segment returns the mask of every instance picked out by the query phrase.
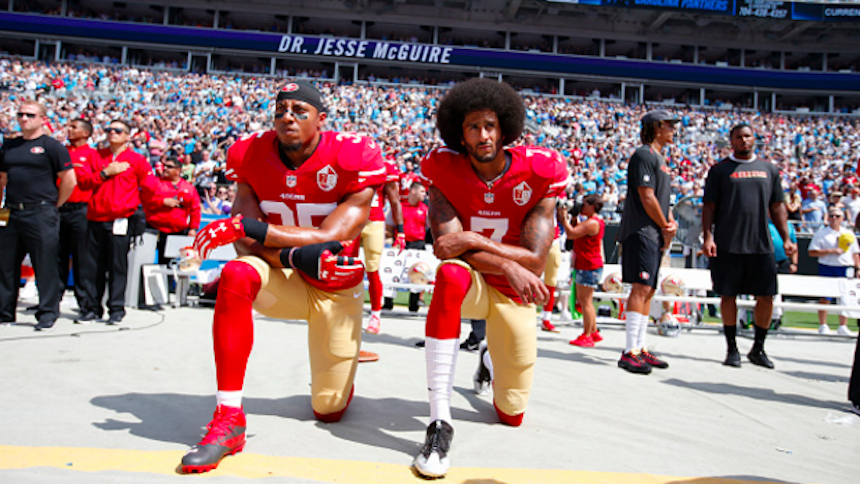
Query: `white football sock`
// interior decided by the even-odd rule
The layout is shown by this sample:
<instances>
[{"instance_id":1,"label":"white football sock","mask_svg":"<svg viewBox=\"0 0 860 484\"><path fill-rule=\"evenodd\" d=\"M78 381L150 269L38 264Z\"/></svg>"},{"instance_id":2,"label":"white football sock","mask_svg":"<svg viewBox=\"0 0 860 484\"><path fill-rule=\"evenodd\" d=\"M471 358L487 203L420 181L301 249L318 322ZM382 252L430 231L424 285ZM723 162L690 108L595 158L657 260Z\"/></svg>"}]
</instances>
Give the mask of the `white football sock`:
<instances>
[{"instance_id":1,"label":"white football sock","mask_svg":"<svg viewBox=\"0 0 860 484\"><path fill-rule=\"evenodd\" d=\"M381 310L376 310L378 311L371 311L370 314L372 316L376 316L377 318L381 318Z\"/></svg>"},{"instance_id":2,"label":"white football sock","mask_svg":"<svg viewBox=\"0 0 860 484\"><path fill-rule=\"evenodd\" d=\"M542 321L543 320L547 320L551 319L551 311L543 311L541 314Z\"/></svg>"},{"instance_id":3,"label":"white football sock","mask_svg":"<svg viewBox=\"0 0 860 484\"><path fill-rule=\"evenodd\" d=\"M645 346L647 330L650 320L649 316L640 314L639 319L639 329L637 338L636 343L636 347L637 351L642 350L646 348Z\"/></svg>"},{"instance_id":4,"label":"white football sock","mask_svg":"<svg viewBox=\"0 0 860 484\"><path fill-rule=\"evenodd\" d=\"M243 390L237 391L217 391L216 396L217 404L237 408L241 408L242 406Z\"/></svg>"},{"instance_id":5,"label":"white football sock","mask_svg":"<svg viewBox=\"0 0 860 484\"><path fill-rule=\"evenodd\" d=\"M627 311L625 319L625 333L626 337L625 344L625 353L628 353L632 351L638 350L636 344L638 340L640 314L635 312Z\"/></svg>"},{"instance_id":6,"label":"white football sock","mask_svg":"<svg viewBox=\"0 0 860 484\"><path fill-rule=\"evenodd\" d=\"M429 395L430 413L430 422L441 420L453 424L450 407L450 403L453 390L454 376L459 346L457 339L438 339L427 336L425 346L425 357Z\"/></svg>"}]
</instances>

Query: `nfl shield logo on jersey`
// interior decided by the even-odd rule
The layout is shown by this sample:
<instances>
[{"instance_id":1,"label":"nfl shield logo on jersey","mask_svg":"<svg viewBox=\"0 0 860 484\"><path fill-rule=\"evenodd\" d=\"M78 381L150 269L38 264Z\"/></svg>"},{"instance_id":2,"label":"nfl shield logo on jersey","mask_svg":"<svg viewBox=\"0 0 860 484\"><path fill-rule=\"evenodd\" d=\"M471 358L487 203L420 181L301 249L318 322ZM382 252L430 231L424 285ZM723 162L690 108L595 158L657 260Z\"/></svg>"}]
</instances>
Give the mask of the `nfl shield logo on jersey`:
<instances>
[{"instance_id":1,"label":"nfl shield logo on jersey","mask_svg":"<svg viewBox=\"0 0 860 484\"><path fill-rule=\"evenodd\" d=\"M294 175L288 175L286 178L286 186L292 188L296 186L297 182L297 177Z\"/></svg>"},{"instance_id":2,"label":"nfl shield logo on jersey","mask_svg":"<svg viewBox=\"0 0 860 484\"><path fill-rule=\"evenodd\" d=\"M492 193L485 193L484 198L485 203L490 204L494 202L494 194Z\"/></svg>"},{"instance_id":3,"label":"nfl shield logo on jersey","mask_svg":"<svg viewBox=\"0 0 860 484\"><path fill-rule=\"evenodd\" d=\"M532 190L530 186L524 181L523 181L513 189L513 198L516 204L522 206L528 203L530 199L532 194Z\"/></svg>"},{"instance_id":4,"label":"nfl shield logo on jersey","mask_svg":"<svg viewBox=\"0 0 860 484\"><path fill-rule=\"evenodd\" d=\"M336 172L330 165L326 165L325 167L318 171L316 175L317 181L319 188L326 192L332 190L336 186L338 177Z\"/></svg>"}]
</instances>

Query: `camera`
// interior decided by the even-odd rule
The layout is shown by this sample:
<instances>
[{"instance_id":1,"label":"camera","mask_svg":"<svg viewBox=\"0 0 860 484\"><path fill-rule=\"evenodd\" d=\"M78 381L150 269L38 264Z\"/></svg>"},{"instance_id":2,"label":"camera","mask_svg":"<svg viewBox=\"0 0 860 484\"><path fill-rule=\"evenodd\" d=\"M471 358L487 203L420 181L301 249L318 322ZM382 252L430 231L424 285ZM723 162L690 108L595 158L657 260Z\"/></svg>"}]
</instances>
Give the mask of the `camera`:
<instances>
[{"instance_id":1,"label":"camera","mask_svg":"<svg viewBox=\"0 0 860 484\"><path fill-rule=\"evenodd\" d=\"M570 199L564 198L557 198L557 208L562 208L567 211L570 216L575 217L579 215L581 211L583 203L579 200L575 201Z\"/></svg>"}]
</instances>

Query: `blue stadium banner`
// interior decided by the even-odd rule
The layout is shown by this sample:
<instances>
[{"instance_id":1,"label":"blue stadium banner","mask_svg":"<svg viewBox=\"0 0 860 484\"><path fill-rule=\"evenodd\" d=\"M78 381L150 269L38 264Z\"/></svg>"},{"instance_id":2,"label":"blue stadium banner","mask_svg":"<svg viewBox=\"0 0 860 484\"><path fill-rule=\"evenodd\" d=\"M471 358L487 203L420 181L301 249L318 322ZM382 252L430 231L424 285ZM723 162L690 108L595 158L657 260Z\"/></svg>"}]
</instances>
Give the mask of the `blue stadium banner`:
<instances>
[{"instance_id":1,"label":"blue stadium banner","mask_svg":"<svg viewBox=\"0 0 860 484\"><path fill-rule=\"evenodd\" d=\"M778 19L791 19L791 2L767 0L737 0L736 9L736 15L740 17L752 17Z\"/></svg>"},{"instance_id":2,"label":"blue stadium banner","mask_svg":"<svg viewBox=\"0 0 860 484\"><path fill-rule=\"evenodd\" d=\"M565 3L584 5L595 5L611 7L628 8L659 9L666 9L689 12L704 13L727 15L733 15L735 8L734 4L735 0L549 0L550 2Z\"/></svg>"},{"instance_id":3,"label":"blue stadium banner","mask_svg":"<svg viewBox=\"0 0 860 484\"><path fill-rule=\"evenodd\" d=\"M860 22L860 4L849 5L833 4L823 4L805 3L795 2L792 7L792 20L820 21L831 22Z\"/></svg>"},{"instance_id":4,"label":"blue stadium banner","mask_svg":"<svg viewBox=\"0 0 860 484\"><path fill-rule=\"evenodd\" d=\"M89 40L97 39L119 45L129 42L157 47L161 45L176 47L220 49L224 51L295 58L304 57L316 60L351 61L372 60L429 67L445 65L467 68L540 71L551 77L592 76L617 79L624 78L668 81L696 86L703 84L809 90L860 91L860 74L844 73L796 72L666 63L641 60L607 58L512 51L323 36L296 35L124 22L82 19L0 12L0 30L52 38L73 38L85 43Z\"/></svg>"}]
</instances>

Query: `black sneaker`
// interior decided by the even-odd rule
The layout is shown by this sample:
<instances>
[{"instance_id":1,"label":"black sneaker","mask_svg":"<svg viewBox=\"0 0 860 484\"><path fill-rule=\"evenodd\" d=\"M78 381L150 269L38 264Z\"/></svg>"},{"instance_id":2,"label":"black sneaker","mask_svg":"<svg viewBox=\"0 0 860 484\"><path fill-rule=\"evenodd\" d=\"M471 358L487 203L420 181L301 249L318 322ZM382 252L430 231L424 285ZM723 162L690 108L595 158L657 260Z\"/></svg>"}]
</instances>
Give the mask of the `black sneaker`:
<instances>
[{"instance_id":1,"label":"black sneaker","mask_svg":"<svg viewBox=\"0 0 860 484\"><path fill-rule=\"evenodd\" d=\"M207 433L203 440L187 452L182 459L181 465L183 473L201 473L216 469L222 458L242 451L246 442L246 418L242 409L224 406L218 406L212 420L207 427Z\"/></svg>"},{"instance_id":2,"label":"black sneaker","mask_svg":"<svg viewBox=\"0 0 860 484\"><path fill-rule=\"evenodd\" d=\"M470 351L474 352L479 350L480 346L480 342L475 342L470 338L465 339L460 345L460 349L463 350Z\"/></svg>"},{"instance_id":3,"label":"black sneaker","mask_svg":"<svg viewBox=\"0 0 860 484\"><path fill-rule=\"evenodd\" d=\"M124 314L111 314L106 322L106 324L111 325L117 325L121 324L124 317Z\"/></svg>"},{"instance_id":4,"label":"black sneaker","mask_svg":"<svg viewBox=\"0 0 860 484\"><path fill-rule=\"evenodd\" d=\"M637 355L630 352L622 353L622 356L618 362L618 367L622 368L629 372L639 374L649 374L652 370L652 366Z\"/></svg>"},{"instance_id":5,"label":"black sneaker","mask_svg":"<svg viewBox=\"0 0 860 484\"><path fill-rule=\"evenodd\" d=\"M723 364L724 366L741 367L741 358L738 350L737 349L733 350L728 350L726 358Z\"/></svg>"},{"instance_id":6,"label":"black sneaker","mask_svg":"<svg viewBox=\"0 0 860 484\"><path fill-rule=\"evenodd\" d=\"M444 477L450 468L450 462L448 455L453 437L454 430L450 424L441 420L436 420L429 425L426 431L426 436L424 445L420 453L414 460L413 464L417 471L421 476L433 478Z\"/></svg>"},{"instance_id":7,"label":"black sneaker","mask_svg":"<svg viewBox=\"0 0 860 484\"><path fill-rule=\"evenodd\" d=\"M860 404L856 403L852 403L851 409L855 414L860 415Z\"/></svg>"},{"instance_id":8,"label":"black sneaker","mask_svg":"<svg viewBox=\"0 0 860 484\"><path fill-rule=\"evenodd\" d=\"M473 379L475 392L479 395L488 395L491 391L491 386L492 378L489 370L484 363L484 356L488 349L487 345L482 345L479 354L479 364Z\"/></svg>"},{"instance_id":9,"label":"black sneaker","mask_svg":"<svg viewBox=\"0 0 860 484\"><path fill-rule=\"evenodd\" d=\"M76 324L89 324L97 320L100 317L94 313L96 312L91 311L87 311L87 312L80 316L75 319L74 322Z\"/></svg>"},{"instance_id":10,"label":"black sneaker","mask_svg":"<svg viewBox=\"0 0 860 484\"><path fill-rule=\"evenodd\" d=\"M384 310L393 310L394 306L394 302L393 298L384 298L384 303L381 309Z\"/></svg>"},{"instance_id":11,"label":"black sneaker","mask_svg":"<svg viewBox=\"0 0 860 484\"><path fill-rule=\"evenodd\" d=\"M56 320L51 320L53 321L40 321L35 327L35 331L43 331L41 332L49 331L53 330Z\"/></svg>"},{"instance_id":12,"label":"black sneaker","mask_svg":"<svg viewBox=\"0 0 860 484\"><path fill-rule=\"evenodd\" d=\"M769 369L773 369L774 365L763 350L759 349L753 349L747 356L750 361L754 364L760 366L765 367Z\"/></svg>"},{"instance_id":13,"label":"black sneaker","mask_svg":"<svg viewBox=\"0 0 860 484\"><path fill-rule=\"evenodd\" d=\"M652 368L666 369L670 366L666 361L662 360L648 351L643 349L640 353L639 356L642 360L651 365Z\"/></svg>"}]
</instances>

